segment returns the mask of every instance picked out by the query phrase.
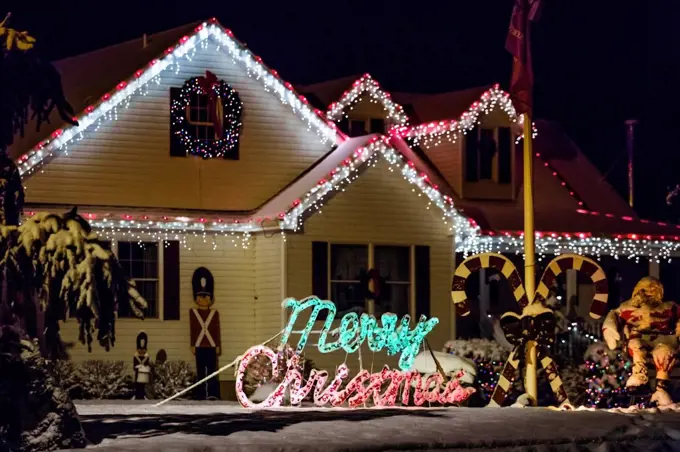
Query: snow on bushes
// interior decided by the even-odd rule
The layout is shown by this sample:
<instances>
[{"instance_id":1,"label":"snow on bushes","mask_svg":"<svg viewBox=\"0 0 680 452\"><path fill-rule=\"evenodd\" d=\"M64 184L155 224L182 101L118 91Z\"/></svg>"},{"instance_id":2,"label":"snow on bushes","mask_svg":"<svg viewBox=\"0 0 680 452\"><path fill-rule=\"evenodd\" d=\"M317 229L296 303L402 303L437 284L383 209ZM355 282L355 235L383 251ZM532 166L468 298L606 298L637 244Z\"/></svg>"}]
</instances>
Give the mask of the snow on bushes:
<instances>
[{"instance_id":1,"label":"snow on bushes","mask_svg":"<svg viewBox=\"0 0 680 452\"><path fill-rule=\"evenodd\" d=\"M84 398L89 399L106 399L131 398L132 394L132 379L130 370L128 365L122 361L111 361L89 360L82 363L77 372L80 376L82 389Z\"/></svg>"},{"instance_id":2,"label":"snow on bushes","mask_svg":"<svg viewBox=\"0 0 680 452\"><path fill-rule=\"evenodd\" d=\"M185 389L195 382L195 373L192 364L184 361L168 361L163 363L157 363L152 366L152 373L151 392L153 397L157 399L166 399Z\"/></svg>"}]
</instances>

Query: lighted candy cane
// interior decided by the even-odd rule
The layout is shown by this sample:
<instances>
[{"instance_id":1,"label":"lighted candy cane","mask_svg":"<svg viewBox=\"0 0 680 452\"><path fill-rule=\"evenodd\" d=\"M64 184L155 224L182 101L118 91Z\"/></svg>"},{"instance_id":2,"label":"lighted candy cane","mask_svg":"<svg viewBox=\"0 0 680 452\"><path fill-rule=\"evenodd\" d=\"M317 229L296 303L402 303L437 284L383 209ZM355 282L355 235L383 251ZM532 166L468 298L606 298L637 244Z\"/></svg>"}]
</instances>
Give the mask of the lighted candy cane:
<instances>
[{"instance_id":1,"label":"lighted candy cane","mask_svg":"<svg viewBox=\"0 0 680 452\"><path fill-rule=\"evenodd\" d=\"M538 343L537 355L539 361L546 371L546 375L560 405L568 404L568 398L557 370L557 366L549 355L549 347L554 340L554 313L541 305L548 295L550 288L558 275L566 270L571 269L583 272L593 281L596 291L590 311L591 318L600 318L606 309L607 291L607 281L603 270L597 263L588 258L572 254L561 255L552 260L542 276L534 296L535 304L529 305L529 301L518 271L514 264L505 256L495 253L483 253L464 260L456 269L452 283L452 300L461 316L469 315L469 301L465 292L465 284L468 277L474 272L483 268L491 268L500 272L509 282L516 300L524 313L520 316L512 312L504 314L501 320L503 329L508 339L515 347L508 358L492 395L491 406L501 406L517 374L520 353L527 341L532 340Z\"/></svg>"}]
</instances>

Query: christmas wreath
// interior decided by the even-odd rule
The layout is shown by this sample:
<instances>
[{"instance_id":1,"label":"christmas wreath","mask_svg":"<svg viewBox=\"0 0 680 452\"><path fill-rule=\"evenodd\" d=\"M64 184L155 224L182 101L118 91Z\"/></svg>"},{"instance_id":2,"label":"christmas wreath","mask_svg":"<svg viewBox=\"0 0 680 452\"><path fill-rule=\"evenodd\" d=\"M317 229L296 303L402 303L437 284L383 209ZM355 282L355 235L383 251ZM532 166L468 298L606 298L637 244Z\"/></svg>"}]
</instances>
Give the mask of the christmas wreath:
<instances>
[{"instance_id":1,"label":"christmas wreath","mask_svg":"<svg viewBox=\"0 0 680 452\"><path fill-rule=\"evenodd\" d=\"M242 103L237 92L225 82L219 79L212 72L207 71L206 76L196 77L187 80L182 87L178 98L173 101L171 112L173 128L173 132L189 154L206 158L223 158L237 149L242 125L241 121ZM209 121L214 125L215 139L203 139L197 138L191 129L187 113L187 108L190 103L192 94L207 95Z\"/></svg>"}]
</instances>

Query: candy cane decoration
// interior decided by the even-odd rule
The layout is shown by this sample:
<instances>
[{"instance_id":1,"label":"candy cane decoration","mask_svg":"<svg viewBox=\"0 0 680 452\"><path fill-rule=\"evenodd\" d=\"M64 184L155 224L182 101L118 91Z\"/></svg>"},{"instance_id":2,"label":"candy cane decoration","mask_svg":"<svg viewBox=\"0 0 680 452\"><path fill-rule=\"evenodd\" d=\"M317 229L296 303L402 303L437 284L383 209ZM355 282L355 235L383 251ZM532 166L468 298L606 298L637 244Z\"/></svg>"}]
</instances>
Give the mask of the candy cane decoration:
<instances>
[{"instance_id":1,"label":"candy cane decoration","mask_svg":"<svg viewBox=\"0 0 680 452\"><path fill-rule=\"evenodd\" d=\"M534 299L542 302L548 297L549 289L560 274L569 269L579 271L589 277L593 283L595 288L595 293L590 310L590 316L595 319L601 318L606 313L608 294L608 284L605 272L594 260L581 256L573 254L564 254L553 259L548 265L542 276L535 295Z\"/></svg>"},{"instance_id":2,"label":"candy cane decoration","mask_svg":"<svg viewBox=\"0 0 680 452\"><path fill-rule=\"evenodd\" d=\"M573 254L561 255L550 261L540 280L531 305L528 298L519 273L515 265L505 256L495 253L483 253L465 259L455 270L452 285L451 297L458 314L464 316L470 314L469 303L465 289L467 278L474 272L484 268L491 268L500 272L506 279L512 288L514 297L523 311L521 317L514 313L506 313L503 317L514 317L518 323L519 329L509 331L517 336L511 341L516 345L502 370L498 383L492 395L490 406L501 406L518 372L520 352L528 341L535 341L538 345L538 360L545 370L547 378L560 406L566 406L569 402L555 363L549 354L549 346L554 339L547 338L554 335L554 331L547 331L551 324L544 317L541 323L541 316L551 311L543 306L551 287L559 275L569 269L582 272L590 278L595 287L595 293L590 310L590 316L598 320L605 312L608 295L608 286L606 276L602 268L592 259ZM530 322L527 326L524 321Z\"/></svg>"},{"instance_id":3,"label":"candy cane decoration","mask_svg":"<svg viewBox=\"0 0 680 452\"><path fill-rule=\"evenodd\" d=\"M514 263L504 256L497 253L482 253L465 259L455 270L452 285L451 297L456 309L458 315L465 316L470 313L469 302L465 289L465 284L469 276L473 273L481 269L491 268L497 270L506 278L512 289L515 298L520 307L524 308L528 303L528 299L519 273Z\"/></svg>"}]
</instances>

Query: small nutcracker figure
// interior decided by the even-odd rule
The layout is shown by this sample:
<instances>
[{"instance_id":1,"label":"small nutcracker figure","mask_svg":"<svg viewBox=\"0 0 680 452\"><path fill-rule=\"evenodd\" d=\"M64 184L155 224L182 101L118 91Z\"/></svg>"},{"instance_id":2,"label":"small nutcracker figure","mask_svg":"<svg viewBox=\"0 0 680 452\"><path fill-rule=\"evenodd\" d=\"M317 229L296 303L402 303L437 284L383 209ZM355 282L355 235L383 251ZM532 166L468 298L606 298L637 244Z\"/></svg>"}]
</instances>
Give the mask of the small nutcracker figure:
<instances>
[{"instance_id":1,"label":"small nutcracker figure","mask_svg":"<svg viewBox=\"0 0 680 452\"><path fill-rule=\"evenodd\" d=\"M192 280L193 291L196 307L191 308L189 315L190 321L190 330L191 348L196 360L197 377L199 381L217 370L217 358L221 353L221 335L219 314L217 310L211 308L214 302L214 278L207 268L201 267L195 270ZM196 388L196 399L201 400L214 400L219 399L219 384L218 377L216 376Z\"/></svg>"},{"instance_id":2,"label":"small nutcracker figure","mask_svg":"<svg viewBox=\"0 0 680 452\"><path fill-rule=\"evenodd\" d=\"M135 387L135 394L132 399L146 400L146 385L149 383L151 370L150 363L150 357L147 351L148 343L148 335L144 332L140 332L137 337L136 341L137 345L137 350L133 358L133 367L135 375L134 385Z\"/></svg>"},{"instance_id":3,"label":"small nutcracker figure","mask_svg":"<svg viewBox=\"0 0 680 452\"><path fill-rule=\"evenodd\" d=\"M675 365L675 357L678 351L678 336L680 336L680 309L675 302L663 301L664 293L663 286L655 277L644 277L636 285L631 299L623 303L608 314L603 324L603 334L606 342L610 349L614 350L621 339L620 331L625 339L627 350L633 361L632 374L626 382L626 387L633 390L648 384L647 361L650 351L656 370L656 389L651 400L661 406L672 404L672 400L668 392L669 384L669 375Z\"/></svg>"}]
</instances>

